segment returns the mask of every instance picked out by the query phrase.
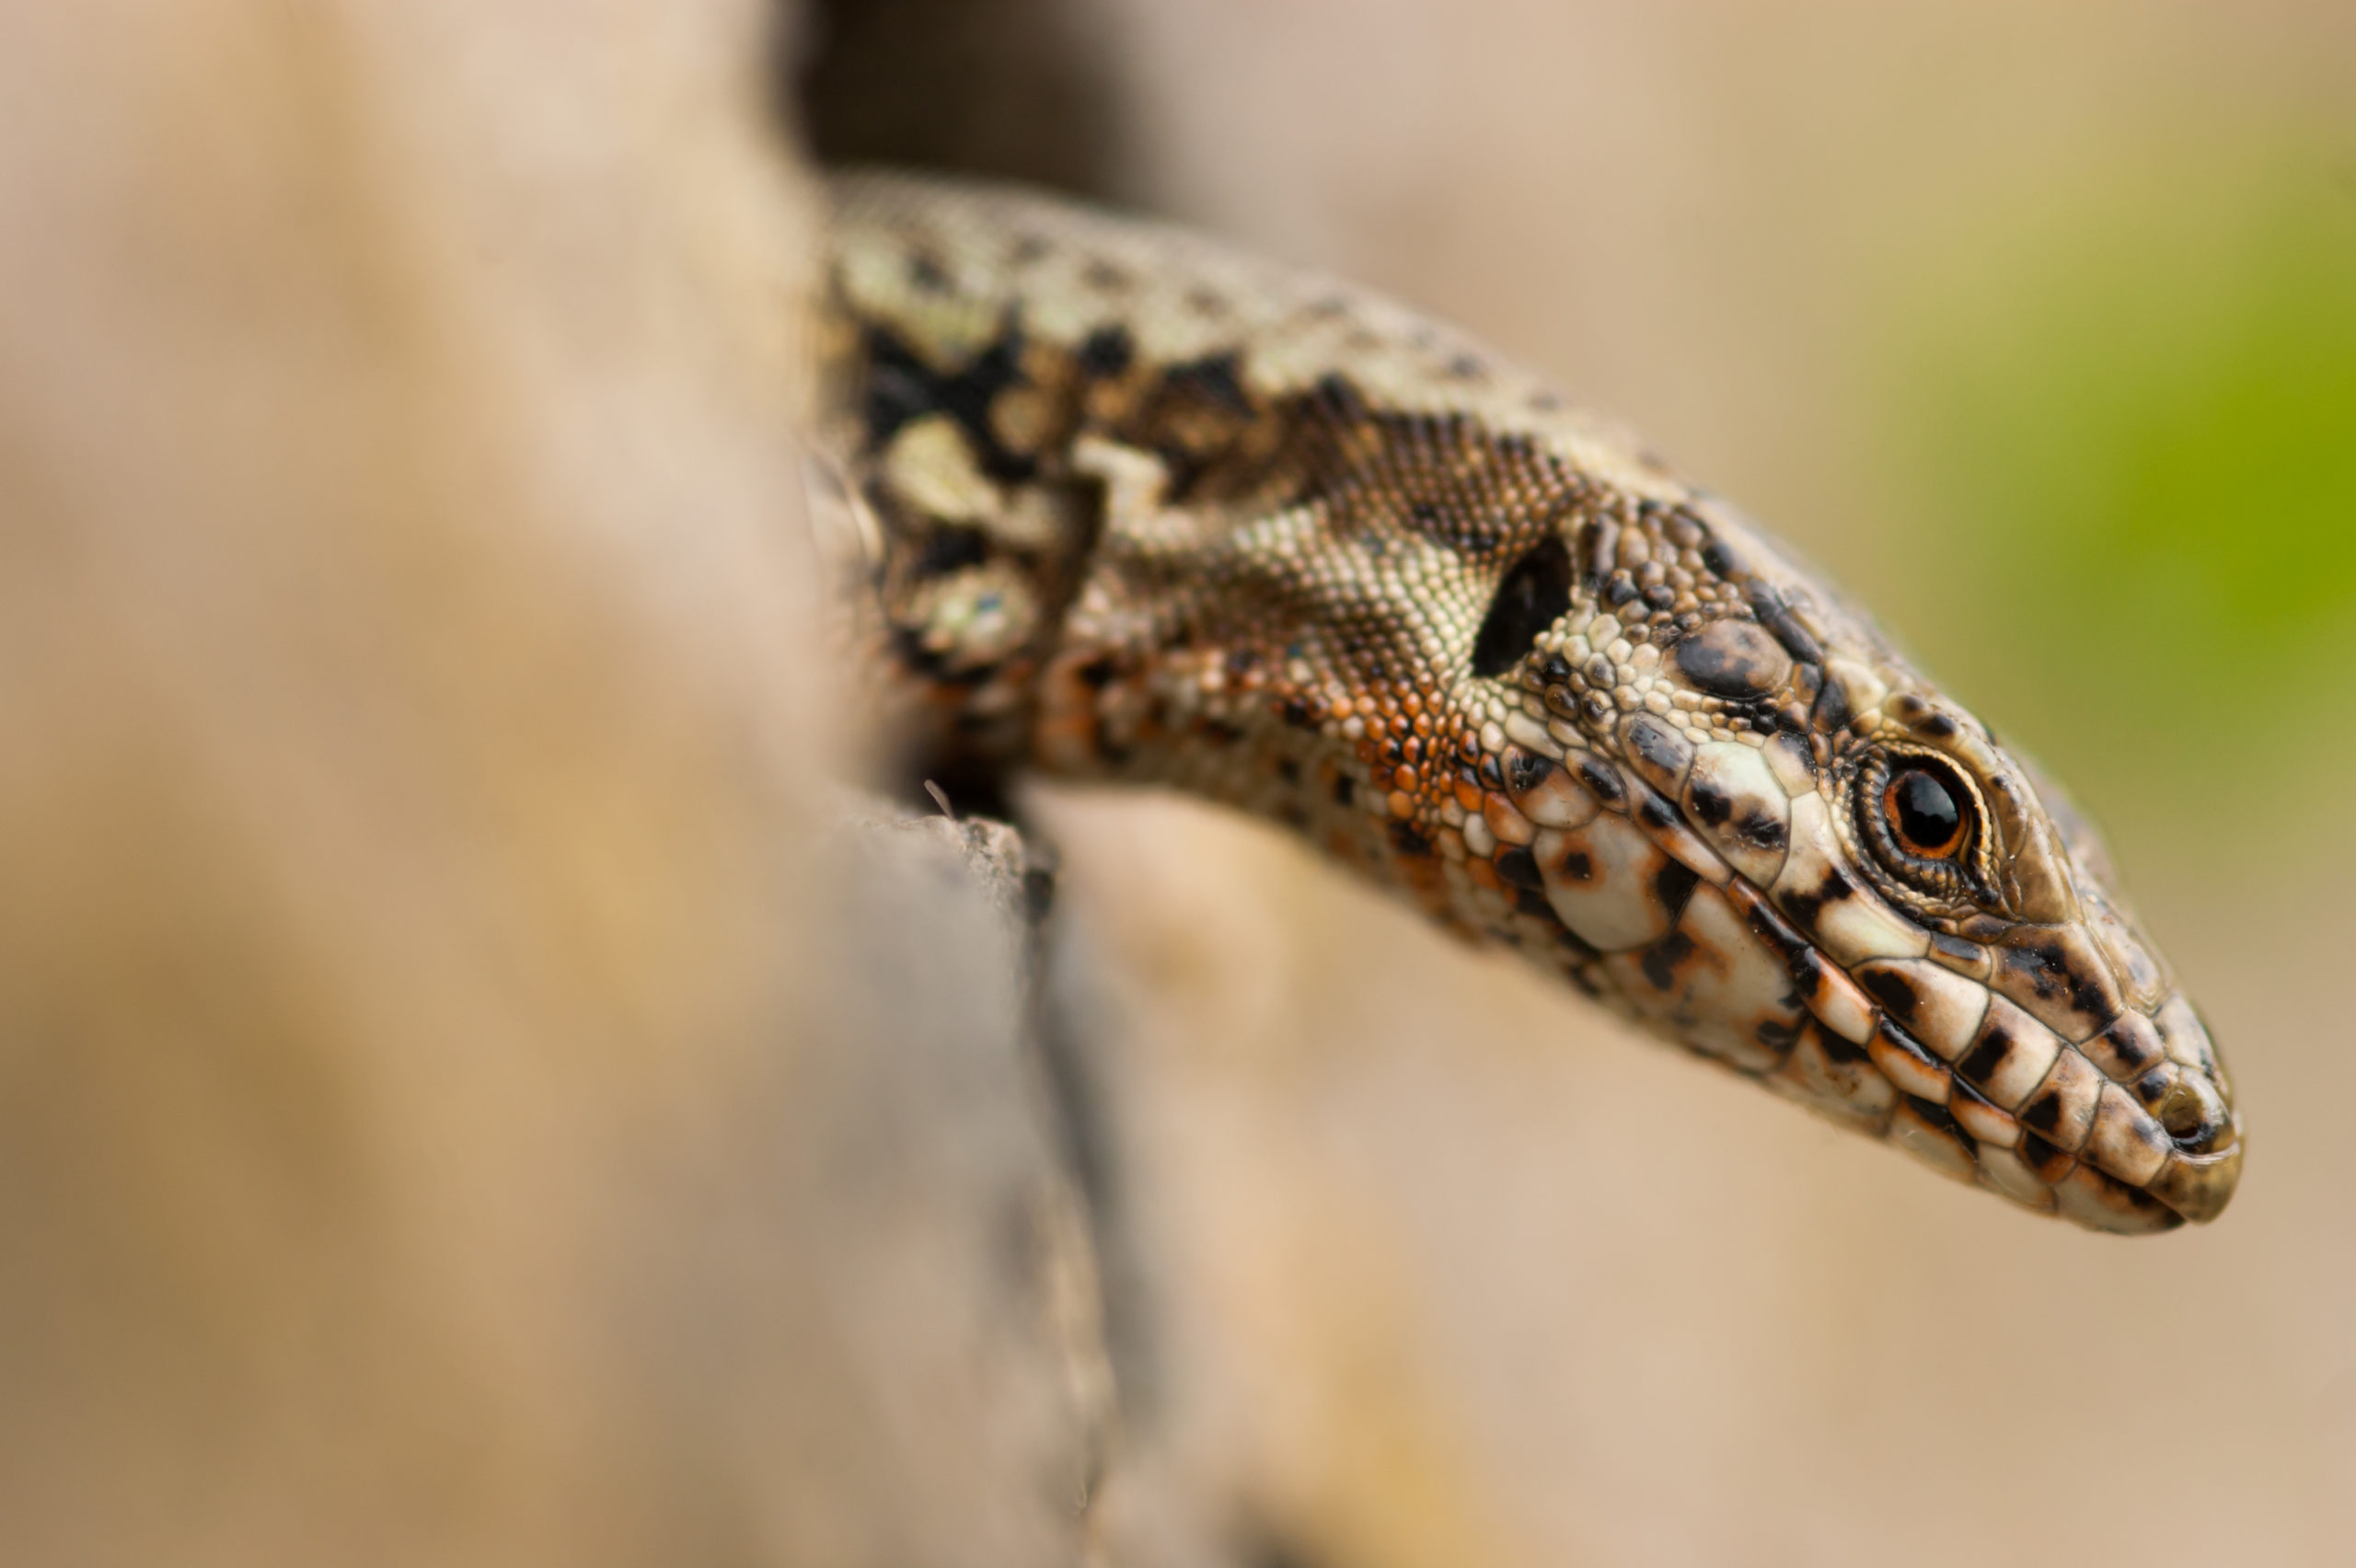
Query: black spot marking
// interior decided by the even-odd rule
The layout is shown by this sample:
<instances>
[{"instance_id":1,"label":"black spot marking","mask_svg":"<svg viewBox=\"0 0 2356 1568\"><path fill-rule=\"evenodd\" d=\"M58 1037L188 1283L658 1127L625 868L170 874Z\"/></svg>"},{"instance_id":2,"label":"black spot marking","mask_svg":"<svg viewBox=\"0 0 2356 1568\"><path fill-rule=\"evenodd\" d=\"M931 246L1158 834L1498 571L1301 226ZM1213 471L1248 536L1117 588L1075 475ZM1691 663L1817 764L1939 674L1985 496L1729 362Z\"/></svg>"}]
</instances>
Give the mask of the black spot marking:
<instances>
[{"instance_id":1,"label":"black spot marking","mask_svg":"<svg viewBox=\"0 0 2356 1568\"><path fill-rule=\"evenodd\" d=\"M907 271L910 283L918 292L936 294L951 292L952 281L948 273L936 258L927 251L918 250L909 255Z\"/></svg>"},{"instance_id":2,"label":"black spot marking","mask_svg":"<svg viewBox=\"0 0 2356 1568\"><path fill-rule=\"evenodd\" d=\"M2157 1228L2173 1228L2185 1223L2183 1216L2146 1193L2106 1174L2090 1164L2082 1167L2085 1177L2089 1178L2108 1203L2132 1210L2142 1218L2158 1221Z\"/></svg>"},{"instance_id":3,"label":"black spot marking","mask_svg":"<svg viewBox=\"0 0 2356 1568\"><path fill-rule=\"evenodd\" d=\"M1754 1038L1761 1044L1779 1053L1786 1053L1796 1043L1802 1033L1802 1024L1799 1020L1787 1021L1772 1017L1761 1021L1754 1031Z\"/></svg>"},{"instance_id":4,"label":"black spot marking","mask_svg":"<svg viewBox=\"0 0 2356 1568\"><path fill-rule=\"evenodd\" d=\"M1784 964L1804 995L1813 995L1820 981L1818 957L1806 941L1765 900L1750 901L1746 910L1746 924Z\"/></svg>"},{"instance_id":5,"label":"black spot marking","mask_svg":"<svg viewBox=\"0 0 2356 1568\"><path fill-rule=\"evenodd\" d=\"M1649 714L1642 714L1632 721L1627 731L1628 742L1636 757L1661 774L1671 778L1681 777L1692 761L1693 749L1685 738L1658 719Z\"/></svg>"},{"instance_id":6,"label":"black spot marking","mask_svg":"<svg viewBox=\"0 0 2356 1568\"><path fill-rule=\"evenodd\" d=\"M1934 740L1949 739L1958 733L1958 726L1950 717L1945 714L1935 712L1918 721L1913 727L1917 733Z\"/></svg>"},{"instance_id":7,"label":"black spot marking","mask_svg":"<svg viewBox=\"0 0 2356 1568\"><path fill-rule=\"evenodd\" d=\"M971 687L984 685L999 672L1001 663L996 661L976 665L960 667L952 665L946 655L925 645L921 628L895 626L890 633L894 652L902 663L933 681L952 687Z\"/></svg>"},{"instance_id":8,"label":"black spot marking","mask_svg":"<svg viewBox=\"0 0 2356 1568\"><path fill-rule=\"evenodd\" d=\"M1703 565L1721 580L1731 581L1742 573L1743 570L1739 559L1723 539L1713 536L1703 547L1701 556Z\"/></svg>"},{"instance_id":9,"label":"black spot marking","mask_svg":"<svg viewBox=\"0 0 2356 1568\"><path fill-rule=\"evenodd\" d=\"M1593 861L1588 852L1575 849L1565 851L1558 864L1558 869L1568 880L1583 882L1592 881L1594 876Z\"/></svg>"},{"instance_id":10,"label":"black spot marking","mask_svg":"<svg viewBox=\"0 0 2356 1568\"><path fill-rule=\"evenodd\" d=\"M1312 712L1308 704L1298 697L1288 697L1282 700L1279 706L1279 712L1283 721L1288 725L1296 728L1308 728L1312 726L1314 721Z\"/></svg>"},{"instance_id":11,"label":"black spot marking","mask_svg":"<svg viewBox=\"0 0 2356 1568\"><path fill-rule=\"evenodd\" d=\"M1861 986L1883 1005L1891 1016L1902 1022L1912 1022L1921 1001L1912 983L1901 974L1886 970L1861 976Z\"/></svg>"},{"instance_id":12,"label":"black spot marking","mask_svg":"<svg viewBox=\"0 0 2356 1568\"><path fill-rule=\"evenodd\" d=\"M1688 683L1702 691L1735 699L1759 698L1779 690L1792 673L1792 659L1770 633L1752 621L1725 618L1710 622L1675 646L1677 668Z\"/></svg>"},{"instance_id":13,"label":"black spot marking","mask_svg":"<svg viewBox=\"0 0 2356 1568\"><path fill-rule=\"evenodd\" d=\"M1102 690L1114 680L1118 673L1117 662L1111 654L1104 654L1092 659L1078 667L1074 674L1080 682L1093 689Z\"/></svg>"},{"instance_id":14,"label":"black spot marking","mask_svg":"<svg viewBox=\"0 0 2356 1568\"><path fill-rule=\"evenodd\" d=\"M1917 1096L1906 1095L1906 1101L1912 1112L1934 1128L1957 1139L1968 1152L1977 1158L1978 1143L1958 1123L1947 1107Z\"/></svg>"},{"instance_id":15,"label":"black spot marking","mask_svg":"<svg viewBox=\"0 0 2356 1568\"><path fill-rule=\"evenodd\" d=\"M2071 999L2073 1008L2082 1015L2098 1019L2109 1011L2110 1001L2100 980L2096 975L2073 972L2071 975Z\"/></svg>"},{"instance_id":16,"label":"black spot marking","mask_svg":"<svg viewBox=\"0 0 2356 1568\"><path fill-rule=\"evenodd\" d=\"M1195 398L1230 413L1250 416L1255 408L1240 377L1241 365L1238 354L1230 351L1172 365L1164 374L1163 386L1166 394Z\"/></svg>"},{"instance_id":17,"label":"black spot marking","mask_svg":"<svg viewBox=\"0 0 2356 1568\"><path fill-rule=\"evenodd\" d=\"M1640 961L1639 966L1646 980L1657 989L1665 993L1676 987L1676 969L1695 951L1695 943L1688 934L1680 929L1671 932L1646 952Z\"/></svg>"},{"instance_id":18,"label":"black spot marking","mask_svg":"<svg viewBox=\"0 0 2356 1568\"><path fill-rule=\"evenodd\" d=\"M929 530L912 564L913 573L921 578L943 576L983 564L989 553L987 536L977 528L957 525L942 525Z\"/></svg>"},{"instance_id":19,"label":"black spot marking","mask_svg":"<svg viewBox=\"0 0 2356 1568\"><path fill-rule=\"evenodd\" d=\"M1493 865L1500 880L1512 886L1538 891L1543 890L1543 879L1535 859L1528 848L1523 847L1508 847L1499 851L1494 859Z\"/></svg>"},{"instance_id":20,"label":"black spot marking","mask_svg":"<svg viewBox=\"0 0 2356 1568\"><path fill-rule=\"evenodd\" d=\"M1559 919L1551 904L1542 893L1530 889L1518 887L1513 889L1515 907L1521 913L1544 919L1558 926Z\"/></svg>"},{"instance_id":21,"label":"black spot marking","mask_svg":"<svg viewBox=\"0 0 2356 1568\"><path fill-rule=\"evenodd\" d=\"M1689 791L1689 802L1695 817L1707 825L1716 827L1725 824L1733 813L1733 800L1723 790L1714 784L1697 783Z\"/></svg>"},{"instance_id":22,"label":"black spot marking","mask_svg":"<svg viewBox=\"0 0 2356 1568\"><path fill-rule=\"evenodd\" d=\"M1075 353L1078 367L1082 375L1093 379L1114 379L1125 375L1134 362L1135 347L1131 336L1126 328L1118 324L1112 324L1091 330Z\"/></svg>"},{"instance_id":23,"label":"black spot marking","mask_svg":"<svg viewBox=\"0 0 2356 1568\"><path fill-rule=\"evenodd\" d=\"M1623 570L1613 572L1603 595L1614 608L1622 607L1639 597L1639 591L1631 573Z\"/></svg>"},{"instance_id":24,"label":"black spot marking","mask_svg":"<svg viewBox=\"0 0 2356 1568\"><path fill-rule=\"evenodd\" d=\"M1750 589L1750 601L1757 621L1767 628L1796 663L1821 665L1824 661L1823 650L1812 635L1799 623L1790 606L1772 585L1755 582Z\"/></svg>"},{"instance_id":25,"label":"black spot marking","mask_svg":"<svg viewBox=\"0 0 2356 1568\"><path fill-rule=\"evenodd\" d=\"M1863 1045L1855 1043L1819 1023L1817 1033L1827 1059L1835 1063L1870 1063L1870 1054Z\"/></svg>"},{"instance_id":26,"label":"black spot marking","mask_svg":"<svg viewBox=\"0 0 2356 1568\"><path fill-rule=\"evenodd\" d=\"M1151 444L1152 453L1166 474L1165 495L1172 502L1182 502L1190 496L1209 468L1208 459L1174 442L1161 441Z\"/></svg>"},{"instance_id":27,"label":"black spot marking","mask_svg":"<svg viewBox=\"0 0 2356 1568\"><path fill-rule=\"evenodd\" d=\"M1828 674L1823 680L1808 716L1808 724L1817 731L1829 734L1840 730L1849 723L1854 714L1844 683L1838 678Z\"/></svg>"},{"instance_id":28,"label":"black spot marking","mask_svg":"<svg viewBox=\"0 0 2356 1568\"><path fill-rule=\"evenodd\" d=\"M1851 897L1855 890L1845 874L1836 868L1828 868L1815 891L1810 893L1794 889L1780 894L1780 900L1785 912L1805 929L1813 930L1817 928L1824 905Z\"/></svg>"},{"instance_id":29,"label":"black spot marking","mask_svg":"<svg viewBox=\"0 0 2356 1568\"><path fill-rule=\"evenodd\" d=\"M1557 765L1549 757L1509 746L1505 755L1503 781L1515 795L1524 795L1540 787L1556 770Z\"/></svg>"},{"instance_id":30,"label":"black spot marking","mask_svg":"<svg viewBox=\"0 0 2356 1568\"><path fill-rule=\"evenodd\" d=\"M2110 1000L2098 980L2073 968L2067 952L2057 944L2007 948L1999 954L1999 965L2025 979L2039 1000L2065 999L2072 1009L2089 1018L2102 1019L2110 1011Z\"/></svg>"},{"instance_id":31,"label":"black spot marking","mask_svg":"<svg viewBox=\"0 0 2356 1568\"><path fill-rule=\"evenodd\" d=\"M1681 862L1670 859L1663 867L1654 880L1654 894L1673 922L1680 917L1700 880L1699 875Z\"/></svg>"},{"instance_id":32,"label":"black spot marking","mask_svg":"<svg viewBox=\"0 0 2356 1568\"><path fill-rule=\"evenodd\" d=\"M1390 835L1393 847L1403 856L1418 857L1431 854L1433 847L1432 842L1411 822L1401 821L1391 824Z\"/></svg>"},{"instance_id":33,"label":"black spot marking","mask_svg":"<svg viewBox=\"0 0 2356 1568\"><path fill-rule=\"evenodd\" d=\"M1745 817L1736 827L1737 836L1746 842L1764 850L1780 851L1787 847L1787 826L1783 821L1761 813L1755 813Z\"/></svg>"},{"instance_id":34,"label":"black spot marking","mask_svg":"<svg viewBox=\"0 0 2356 1568\"><path fill-rule=\"evenodd\" d=\"M2140 1015L2131 1013L2124 1016L2103 1032L2099 1039L2118 1063L2118 1077L2130 1078L2142 1074L2161 1060L2164 1055L2156 1033Z\"/></svg>"},{"instance_id":35,"label":"black spot marking","mask_svg":"<svg viewBox=\"0 0 2356 1568\"><path fill-rule=\"evenodd\" d=\"M1354 801L1356 784L1353 775L1340 774L1335 778L1332 792L1334 803L1345 808L1351 806Z\"/></svg>"},{"instance_id":36,"label":"black spot marking","mask_svg":"<svg viewBox=\"0 0 2356 1568\"><path fill-rule=\"evenodd\" d=\"M927 414L942 413L953 420L965 433L985 473L1002 482L1027 480L1036 473L1035 459L1011 452L996 436L988 414L993 400L1002 392L1022 383L1022 337L1019 324L1011 315L1000 336L962 369L946 375L936 372L888 329L870 327L866 333L868 376L862 416L871 447L881 451L906 424Z\"/></svg>"},{"instance_id":37,"label":"black spot marking","mask_svg":"<svg viewBox=\"0 0 2356 1568\"><path fill-rule=\"evenodd\" d=\"M1589 755L1582 755L1579 764L1580 775L1584 784L1606 804L1622 804L1626 800L1626 791L1617 774L1606 764Z\"/></svg>"},{"instance_id":38,"label":"black spot marking","mask_svg":"<svg viewBox=\"0 0 2356 1568\"><path fill-rule=\"evenodd\" d=\"M2058 1089L2049 1089L2025 1105L2018 1115L2024 1124L2047 1134L2054 1132L2059 1124L2062 1109L2062 1099Z\"/></svg>"},{"instance_id":39,"label":"black spot marking","mask_svg":"<svg viewBox=\"0 0 2356 1568\"><path fill-rule=\"evenodd\" d=\"M1504 674L1526 655L1538 637L1554 624L1570 607L1572 575L1568 552L1559 536L1551 535L1516 562L1503 579L1476 636L1472 653L1472 672L1489 679Z\"/></svg>"},{"instance_id":40,"label":"black spot marking","mask_svg":"<svg viewBox=\"0 0 2356 1568\"><path fill-rule=\"evenodd\" d=\"M1365 398L1355 383L1338 373L1328 373L1318 380L1314 388L1315 405L1336 421L1345 425L1365 422L1370 416Z\"/></svg>"},{"instance_id":41,"label":"black spot marking","mask_svg":"<svg viewBox=\"0 0 2356 1568\"><path fill-rule=\"evenodd\" d=\"M2061 1180L2074 1163L2073 1159L2048 1139L2032 1131L2024 1132L2017 1152L2036 1175L2049 1183Z\"/></svg>"},{"instance_id":42,"label":"black spot marking","mask_svg":"<svg viewBox=\"0 0 2356 1568\"><path fill-rule=\"evenodd\" d=\"M1992 1024L1985 1029L1979 1042L1958 1065L1958 1070L1966 1078L1983 1085L1991 1082L2013 1049L2015 1041L2002 1025Z\"/></svg>"}]
</instances>

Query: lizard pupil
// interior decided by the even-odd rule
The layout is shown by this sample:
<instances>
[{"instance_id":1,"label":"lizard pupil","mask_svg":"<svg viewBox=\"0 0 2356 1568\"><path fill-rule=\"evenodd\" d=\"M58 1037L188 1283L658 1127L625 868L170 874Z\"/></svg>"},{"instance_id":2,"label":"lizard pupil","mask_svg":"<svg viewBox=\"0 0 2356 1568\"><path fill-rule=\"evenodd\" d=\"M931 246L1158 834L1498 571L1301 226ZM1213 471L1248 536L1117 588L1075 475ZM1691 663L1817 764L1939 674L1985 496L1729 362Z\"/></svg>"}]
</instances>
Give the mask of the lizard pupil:
<instances>
[{"instance_id":1,"label":"lizard pupil","mask_svg":"<svg viewBox=\"0 0 2356 1568\"><path fill-rule=\"evenodd\" d=\"M1911 854L1927 859L1946 859L1956 852L1963 836L1963 820L1960 807L1947 785L1925 769L1913 767L1891 778L1884 792L1885 815L1903 847Z\"/></svg>"},{"instance_id":2,"label":"lizard pupil","mask_svg":"<svg viewBox=\"0 0 2356 1568\"><path fill-rule=\"evenodd\" d=\"M1559 536L1551 536L1525 554L1506 575L1476 636L1472 656L1472 671L1477 676L1495 677L1510 669L1528 652L1537 638L1570 608L1572 569L1568 550Z\"/></svg>"}]
</instances>

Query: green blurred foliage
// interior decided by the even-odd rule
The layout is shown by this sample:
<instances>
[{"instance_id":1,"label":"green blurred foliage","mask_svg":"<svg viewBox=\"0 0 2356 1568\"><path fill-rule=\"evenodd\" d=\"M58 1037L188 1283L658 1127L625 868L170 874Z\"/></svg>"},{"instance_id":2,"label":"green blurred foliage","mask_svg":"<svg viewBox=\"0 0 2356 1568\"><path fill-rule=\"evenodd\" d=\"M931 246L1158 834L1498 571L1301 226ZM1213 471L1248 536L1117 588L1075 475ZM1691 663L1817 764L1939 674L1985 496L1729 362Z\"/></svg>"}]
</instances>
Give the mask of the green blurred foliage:
<instances>
[{"instance_id":1,"label":"green blurred foliage","mask_svg":"<svg viewBox=\"0 0 2356 1568\"><path fill-rule=\"evenodd\" d=\"M2356 165L2304 156L2211 157L1992 217L1932 267L1895 319L1882 398L1904 467L1892 503L1908 524L1877 537L1877 576L1897 619L1931 664L1996 727L2050 762L2100 814L2137 837L2234 803L2305 807L2344 793L2356 721Z\"/></svg>"}]
</instances>

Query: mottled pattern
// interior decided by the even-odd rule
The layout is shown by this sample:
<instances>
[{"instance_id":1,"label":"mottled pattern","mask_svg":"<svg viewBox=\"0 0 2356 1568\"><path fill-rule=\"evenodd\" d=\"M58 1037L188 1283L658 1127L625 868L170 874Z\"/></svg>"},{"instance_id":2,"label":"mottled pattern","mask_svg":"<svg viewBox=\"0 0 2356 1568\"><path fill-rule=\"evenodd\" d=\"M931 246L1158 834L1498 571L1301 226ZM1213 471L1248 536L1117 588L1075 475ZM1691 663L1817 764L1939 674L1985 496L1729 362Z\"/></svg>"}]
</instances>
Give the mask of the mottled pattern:
<instances>
[{"instance_id":1,"label":"mottled pattern","mask_svg":"<svg viewBox=\"0 0 2356 1568\"><path fill-rule=\"evenodd\" d=\"M1014 768L1172 785L1273 817L1462 934L1507 945L1668 1039L2013 1202L2107 1230L2149 1231L2216 1216L2238 1176L2241 1147L2227 1079L2201 1023L2110 887L2099 847L2050 787L1899 656L1869 621L1720 501L1684 483L1527 373L1364 290L1244 259L1181 233L1006 190L866 174L839 182L826 338L829 446L854 532L856 637L886 729L928 768L986 777Z\"/></svg>"}]
</instances>

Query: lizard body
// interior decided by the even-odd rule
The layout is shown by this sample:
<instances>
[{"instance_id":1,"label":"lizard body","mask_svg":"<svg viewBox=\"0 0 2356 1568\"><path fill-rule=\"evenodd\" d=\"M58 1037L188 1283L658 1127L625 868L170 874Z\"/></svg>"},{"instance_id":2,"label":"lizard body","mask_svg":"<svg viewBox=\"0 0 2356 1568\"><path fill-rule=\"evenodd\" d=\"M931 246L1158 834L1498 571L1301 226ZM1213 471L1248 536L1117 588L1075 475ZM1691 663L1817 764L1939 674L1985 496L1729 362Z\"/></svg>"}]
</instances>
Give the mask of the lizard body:
<instances>
[{"instance_id":1,"label":"lizard body","mask_svg":"<svg viewBox=\"0 0 2356 1568\"><path fill-rule=\"evenodd\" d=\"M999 188L866 173L838 179L824 327L827 446L859 527L854 632L884 724L928 769L988 778L1017 769L1173 786L1275 818L1464 936L1506 945L1669 1040L2016 1203L2102 1229L2142 1232L2215 1216L2233 1192L2242 1152L2228 1082L2204 1026L2114 892L2101 847L2053 789L1915 670L1869 621L1773 540L1530 375L1457 333L1366 291L1244 258L1179 231Z\"/></svg>"}]
</instances>

